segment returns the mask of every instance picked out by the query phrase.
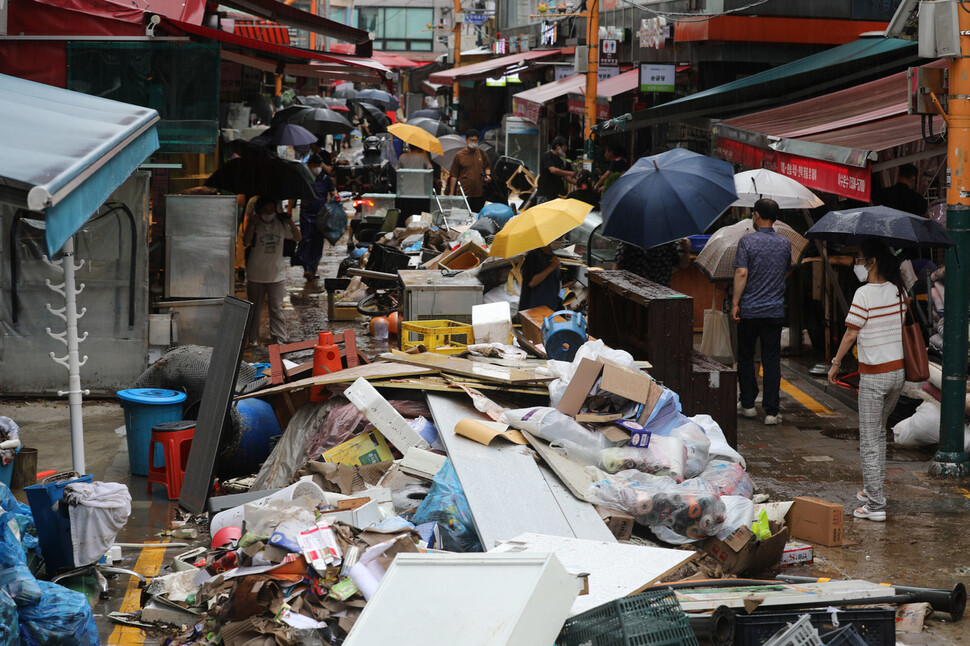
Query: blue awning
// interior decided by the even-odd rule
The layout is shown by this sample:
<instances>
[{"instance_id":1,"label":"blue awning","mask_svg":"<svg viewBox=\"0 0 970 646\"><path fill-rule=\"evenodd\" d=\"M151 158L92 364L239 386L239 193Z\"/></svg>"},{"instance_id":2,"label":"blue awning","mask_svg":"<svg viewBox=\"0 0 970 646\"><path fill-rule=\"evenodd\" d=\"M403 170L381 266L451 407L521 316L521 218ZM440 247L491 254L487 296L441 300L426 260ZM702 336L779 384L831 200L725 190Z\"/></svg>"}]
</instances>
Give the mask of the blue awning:
<instances>
[{"instance_id":1,"label":"blue awning","mask_svg":"<svg viewBox=\"0 0 970 646\"><path fill-rule=\"evenodd\" d=\"M45 215L48 254L52 256L97 210L103 203L159 145L155 125L159 118L155 110L105 99L0 74L0 200Z\"/></svg>"}]
</instances>

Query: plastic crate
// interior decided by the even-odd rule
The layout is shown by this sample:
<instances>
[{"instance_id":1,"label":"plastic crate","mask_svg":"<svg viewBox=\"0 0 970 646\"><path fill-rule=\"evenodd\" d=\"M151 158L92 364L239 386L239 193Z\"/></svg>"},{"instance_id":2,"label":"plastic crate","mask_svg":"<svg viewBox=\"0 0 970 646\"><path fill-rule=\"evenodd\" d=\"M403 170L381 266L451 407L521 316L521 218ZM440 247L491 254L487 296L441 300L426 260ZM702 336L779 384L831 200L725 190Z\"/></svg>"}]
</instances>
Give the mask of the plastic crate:
<instances>
[{"instance_id":1,"label":"plastic crate","mask_svg":"<svg viewBox=\"0 0 970 646\"><path fill-rule=\"evenodd\" d=\"M866 646L866 643L858 633L854 624L849 624L832 632L822 635L823 643L827 646Z\"/></svg>"},{"instance_id":2,"label":"plastic crate","mask_svg":"<svg viewBox=\"0 0 970 646\"><path fill-rule=\"evenodd\" d=\"M779 631L766 642L763 646L824 646L819 635L817 630L811 623L809 615L806 614L799 616L798 620Z\"/></svg>"},{"instance_id":3,"label":"plastic crate","mask_svg":"<svg viewBox=\"0 0 970 646\"><path fill-rule=\"evenodd\" d=\"M698 646L697 640L689 625L687 616L681 609L674 592L669 590L647 592L608 603L580 614L567 620L556 642L556 646Z\"/></svg>"},{"instance_id":4,"label":"plastic crate","mask_svg":"<svg viewBox=\"0 0 970 646\"><path fill-rule=\"evenodd\" d=\"M472 326L449 320L426 320L404 322L401 326L401 349L405 351L423 344L429 352L450 355L459 354L465 351L474 342Z\"/></svg>"},{"instance_id":5,"label":"plastic crate","mask_svg":"<svg viewBox=\"0 0 970 646\"><path fill-rule=\"evenodd\" d=\"M752 614L736 613L735 620L735 634L732 643L738 646L758 646L763 644L776 632L788 623L795 621L801 614L808 614L813 625L823 633L827 633L837 628L850 624L855 626L857 634L867 646L894 646L896 642L895 623L895 610L888 607L872 607L874 608L842 609L837 614L839 626L833 624L832 613L824 610L815 610L799 612L757 612Z\"/></svg>"}]
</instances>

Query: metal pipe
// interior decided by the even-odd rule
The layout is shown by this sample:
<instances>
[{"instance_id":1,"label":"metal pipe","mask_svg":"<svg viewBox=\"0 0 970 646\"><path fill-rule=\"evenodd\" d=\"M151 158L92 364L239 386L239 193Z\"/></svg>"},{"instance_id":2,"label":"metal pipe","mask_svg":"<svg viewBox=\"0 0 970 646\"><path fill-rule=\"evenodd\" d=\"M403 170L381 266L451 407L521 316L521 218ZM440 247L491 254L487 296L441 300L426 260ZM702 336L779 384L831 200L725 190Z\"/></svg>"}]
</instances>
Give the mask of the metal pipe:
<instances>
[{"instance_id":1,"label":"metal pipe","mask_svg":"<svg viewBox=\"0 0 970 646\"><path fill-rule=\"evenodd\" d=\"M948 613L955 622L963 616L967 600L967 592L964 583L957 583L951 590L927 588L889 584L896 592L911 596L916 603L924 602L929 603L934 610ZM829 579L786 575L780 575L775 578L781 581L792 583L811 583L828 580Z\"/></svg>"}]
</instances>

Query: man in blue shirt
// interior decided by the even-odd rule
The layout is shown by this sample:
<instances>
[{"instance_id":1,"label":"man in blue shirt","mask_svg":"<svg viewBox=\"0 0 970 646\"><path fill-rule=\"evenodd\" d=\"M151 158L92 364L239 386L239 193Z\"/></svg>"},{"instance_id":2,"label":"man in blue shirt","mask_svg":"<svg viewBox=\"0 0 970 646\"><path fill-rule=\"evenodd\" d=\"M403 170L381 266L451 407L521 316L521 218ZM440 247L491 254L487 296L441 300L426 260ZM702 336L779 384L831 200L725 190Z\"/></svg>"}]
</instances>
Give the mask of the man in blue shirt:
<instances>
[{"instance_id":1,"label":"man in blue shirt","mask_svg":"<svg viewBox=\"0 0 970 646\"><path fill-rule=\"evenodd\" d=\"M754 364L756 342L761 341L761 362L763 369L763 405L766 415L764 422L767 426L780 424L780 345L784 316L785 279L791 264L791 246L789 241L772 228L780 209L774 200L761 199L754 204L753 224L755 232L741 237L733 265L735 269L731 316L738 324L738 342L739 356L737 369L740 392L739 411L746 418L756 417L755 400L758 393L758 384Z\"/></svg>"}]
</instances>

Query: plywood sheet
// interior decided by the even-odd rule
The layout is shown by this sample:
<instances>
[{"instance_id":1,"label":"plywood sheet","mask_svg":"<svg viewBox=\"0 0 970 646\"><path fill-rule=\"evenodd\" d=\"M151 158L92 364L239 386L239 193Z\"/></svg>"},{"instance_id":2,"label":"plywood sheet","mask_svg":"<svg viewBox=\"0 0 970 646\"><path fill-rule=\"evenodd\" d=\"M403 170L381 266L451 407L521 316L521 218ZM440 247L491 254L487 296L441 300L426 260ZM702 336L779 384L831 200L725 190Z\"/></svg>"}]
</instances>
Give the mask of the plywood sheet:
<instances>
[{"instance_id":1,"label":"plywood sheet","mask_svg":"<svg viewBox=\"0 0 970 646\"><path fill-rule=\"evenodd\" d=\"M471 418L484 421L486 417L475 409L468 397L428 393L427 398L439 435L455 468L471 509L479 537L486 550L500 542L530 531L559 536L593 538L606 533L610 540L615 540L591 505L577 500L561 486L552 474L544 475L527 447L509 444L485 446L456 434L454 428L461 419Z\"/></svg>"},{"instance_id":2,"label":"plywood sheet","mask_svg":"<svg viewBox=\"0 0 970 646\"><path fill-rule=\"evenodd\" d=\"M750 598L763 599L760 607L781 606L799 604L811 604L818 607L823 607L829 603L846 600L878 599L892 596L896 593L893 588L861 580L842 580L834 581L797 584L773 583L760 586L741 586L734 588L701 588L677 590L677 596L683 611L711 611L722 605L732 608L743 608L745 599Z\"/></svg>"},{"instance_id":3,"label":"plywood sheet","mask_svg":"<svg viewBox=\"0 0 970 646\"><path fill-rule=\"evenodd\" d=\"M585 466L550 447L549 443L524 430L523 434L529 442L563 484L572 494L576 498L584 502L588 502L585 498L585 492L593 480L587 475Z\"/></svg>"},{"instance_id":4,"label":"plywood sheet","mask_svg":"<svg viewBox=\"0 0 970 646\"><path fill-rule=\"evenodd\" d=\"M317 385L327 385L353 382L360 378L371 380L418 376L433 374L438 371L433 369L387 362L376 362L352 368L348 368L331 374L311 377L242 395L235 399L239 400L254 397L263 397L274 394L299 390Z\"/></svg>"},{"instance_id":5,"label":"plywood sheet","mask_svg":"<svg viewBox=\"0 0 970 646\"><path fill-rule=\"evenodd\" d=\"M444 372L462 375L478 379L509 384L521 384L552 381L552 376L542 375L530 371L494 365L432 353L422 353L420 354L385 354L381 355L381 359L428 368Z\"/></svg>"},{"instance_id":6,"label":"plywood sheet","mask_svg":"<svg viewBox=\"0 0 970 646\"><path fill-rule=\"evenodd\" d=\"M696 552L655 547L623 544L563 537L526 533L492 548L489 553L554 553L569 573L575 574L588 573L589 594L576 597L570 611L570 617L609 602L636 593L646 586L658 581L695 557Z\"/></svg>"}]
</instances>

